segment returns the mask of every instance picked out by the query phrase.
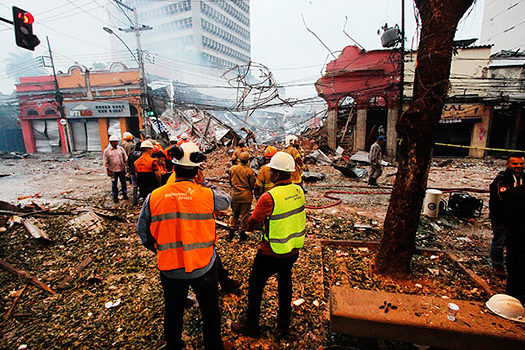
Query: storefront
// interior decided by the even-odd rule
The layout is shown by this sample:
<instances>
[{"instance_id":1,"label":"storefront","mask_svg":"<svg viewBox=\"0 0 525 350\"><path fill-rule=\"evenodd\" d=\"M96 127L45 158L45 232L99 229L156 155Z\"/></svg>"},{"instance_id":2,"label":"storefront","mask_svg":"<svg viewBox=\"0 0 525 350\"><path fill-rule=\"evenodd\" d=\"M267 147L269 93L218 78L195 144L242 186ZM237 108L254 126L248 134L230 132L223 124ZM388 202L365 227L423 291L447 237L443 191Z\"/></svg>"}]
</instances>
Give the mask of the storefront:
<instances>
[{"instance_id":1,"label":"storefront","mask_svg":"<svg viewBox=\"0 0 525 350\"><path fill-rule=\"evenodd\" d=\"M122 134L129 129L127 124L131 116L129 102L124 100L117 101L93 101L73 102L65 103L66 116L67 116L70 141L69 142L73 151L99 151L104 149L108 143L109 136L116 135L121 138Z\"/></svg>"}]
</instances>

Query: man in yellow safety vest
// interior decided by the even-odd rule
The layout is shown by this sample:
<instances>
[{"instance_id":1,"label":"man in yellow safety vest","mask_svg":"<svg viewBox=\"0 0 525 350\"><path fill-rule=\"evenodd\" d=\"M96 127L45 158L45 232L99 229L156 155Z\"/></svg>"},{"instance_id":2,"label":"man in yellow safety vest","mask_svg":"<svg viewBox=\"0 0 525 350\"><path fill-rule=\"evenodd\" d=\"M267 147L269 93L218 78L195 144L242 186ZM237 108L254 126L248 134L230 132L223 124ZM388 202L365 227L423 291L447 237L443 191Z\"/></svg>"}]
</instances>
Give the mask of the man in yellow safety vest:
<instances>
[{"instance_id":1,"label":"man in yellow safety vest","mask_svg":"<svg viewBox=\"0 0 525 350\"><path fill-rule=\"evenodd\" d=\"M247 223L246 230L252 230L264 221L264 230L259 248L255 258L249 280L248 305L246 317L243 321L232 324L231 328L235 332L254 337L260 336L259 319L263 290L269 277L273 274L277 274L279 296L278 331L280 336L288 336L291 312L292 286L292 267L298 258L299 250L304 243L306 218L305 209L305 199L303 189L291 182L291 175L296 169L294 159L290 154L283 152L277 152L271 159L269 164L271 179L275 186L260 197L252 214Z\"/></svg>"}]
</instances>

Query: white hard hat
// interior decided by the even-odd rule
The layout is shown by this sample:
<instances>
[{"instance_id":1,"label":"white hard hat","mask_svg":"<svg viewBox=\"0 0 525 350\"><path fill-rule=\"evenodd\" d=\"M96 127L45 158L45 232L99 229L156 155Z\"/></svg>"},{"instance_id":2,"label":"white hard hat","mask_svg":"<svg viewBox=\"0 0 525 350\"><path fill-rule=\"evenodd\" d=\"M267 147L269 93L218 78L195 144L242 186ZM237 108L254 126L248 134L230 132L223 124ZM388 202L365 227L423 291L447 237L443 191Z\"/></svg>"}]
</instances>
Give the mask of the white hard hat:
<instances>
[{"instance_id":1,"label":"white hard hat","mask_svg":"<svg viewBox=\"0 0 525 350\"><path fill-rule=\"evenodd\" d=\"M114 142L114 141L118 142L119 141L119 137L115 135L113 135L109 137L109 142Z\"/></svg>"},{"instance_id":2,"label":"white hard hat","mask_svg":"<svg viewBox=\"0 0 525 350\"><path fill-rule=\"evenodd\" d=\"M191 142L186 142L179 146L184 152L182 159L173 159L173 163L181 166L194 167L198 166L205 160L205 156L200 151L199 147L195 143ZM193 154L198 155L196 160Z\"/></svg>"},{"instance_id":3,"label":"white hard hat","mask_svg":"<svg viewBox=\"0 0 525 350\"><path fill-rule=\"evenodd\" d=\"M170 142L176 142L177 140L178 139L174 136L170 136L169 139Z\"/></svg>"},{"instance_id":4,"label":"white hard hat","mask_svg":"<svg viewBox=\"0 0 525 350\"><path fill-rule=\"evenodd\" d=\"M273 169L282 171L287 172L291 172L295 171L295 162L292 156L289 154L285 152L279 151L272 157L270 162L268 166Z\"/></svg>"},{"instance_id":5,"label":"white hard hat","mask_svg":"<svg viewBox=\"0 0 525 350\"><path fill-rule=\"evenodd\" d=\"M123 135L123 139L127 140L131 140L133 139L133 135L129 132L124 132Z\"/></svg>"},{"instance_id":6,"label":"white hard hat","mask_svg":"<svg viewBox=\"0 0 525 350\"><path fill-rule=\"evenodd\" d=\"M294 135L288 135L287 137L286 135L285 142L285 147L287 147L297 139L298 138Z\"/></svg>"},{"instance_id":7,"label":"white hard hat","mask_svg":"<svg viewBox=\"0 0 525 350\"><path fill-rule=\"evenodd\" d=\"M180 137L180 138L184 140L188 139L188 134L185 132L181 134Z\"/></svg>"},{"instance_id":8,"label":"white hard hat","mask_svg":"<svg viewBox=\"0 0 525 350\"><path fill-rule=\"evenodd\" d=\"M525 310L520 301L514 297L504 294L496 294L489 299L486 303L487 308L497 315L510 320L520 322L525 322Z\"/></svg>"},{"instance_id":9,"label":"white hard hat","mask_svg":"<svg viewBox=\"0 0 525 350\"><path fill-rule=\"evenodd\" d=\"M145 149L153 149L153 144L148 140L146 140L142 142L140 148Z\"/></svg>"}]
</instances>

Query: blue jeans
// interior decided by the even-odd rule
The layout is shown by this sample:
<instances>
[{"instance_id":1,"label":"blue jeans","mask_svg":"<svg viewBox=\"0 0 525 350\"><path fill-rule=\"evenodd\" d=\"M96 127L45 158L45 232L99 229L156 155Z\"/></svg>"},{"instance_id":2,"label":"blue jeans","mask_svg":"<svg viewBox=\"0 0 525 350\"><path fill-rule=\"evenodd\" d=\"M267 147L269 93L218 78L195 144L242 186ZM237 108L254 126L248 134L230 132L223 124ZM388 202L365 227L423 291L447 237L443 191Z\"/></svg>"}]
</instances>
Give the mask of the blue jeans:
<instances>
[{"instance_id":1,"label":"blue jeans","mask_svg":"<svg viewBox=\"0 0 525 350\"><path fill-rule=\"evenodd\" d=\"M490 248L490 257L493 268L497 266L504 267L504 250L507 233L506 235L506 231L507 231L503 224L503 223L493 220L491 220L491 224L493 232L493 236Z\"/></svg>"},{"instance_id":2,"label":"blue jeans","mask_svg":"<svg viewBox=\"0 0 525 350\"><path fill-rule=\"evenodd\" d=\"M118 200L118 180L120 180L121 186L121 192L124 197L127 197L127 188L125 172L114 172L112 176L111 184L112 186L112 194L114 201Z\"/></svg>"}]
</instances>

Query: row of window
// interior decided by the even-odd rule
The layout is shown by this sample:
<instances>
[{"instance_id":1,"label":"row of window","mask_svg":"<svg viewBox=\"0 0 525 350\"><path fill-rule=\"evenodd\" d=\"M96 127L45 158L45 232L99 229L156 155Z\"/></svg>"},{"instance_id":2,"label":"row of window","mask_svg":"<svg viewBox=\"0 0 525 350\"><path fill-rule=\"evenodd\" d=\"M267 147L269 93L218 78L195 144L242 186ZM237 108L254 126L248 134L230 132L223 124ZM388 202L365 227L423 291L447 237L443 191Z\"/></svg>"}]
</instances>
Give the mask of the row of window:
<instances>
[{"instance_id":1,"label":"row of window","mask_svg":"<svg viewBox=\"0 0 525 350\"><path fill-rule=\"evenodd\" d=\"M201 19L201 28L206 31L215 35L223 39L248 52L250 51L250 44L242 40L222 29L203 19Z\"/></svg>"},{"instance_id":2,"label":"row of window","mask_svg":"<svg viewBox=\"0 0 525 350\"><path fill-rule=\"evenodd\" d=\"M241 12L237 10L226 1L224 0L212 0L209 2L214 3L236 19L247 26L249 26L249 18L241 13Z\"/></svg>"},{"instance_id":3,"label":"row of window","mask_svg":"<svg viewBox=\"0 0 525 350\"><path fill-rule=\"evenodd\" d=\"M231 2L232 2L236 5L242 10L247 13L249 13L249 5L243 0L231 0Z\"/></svg>"},{"instance_id":4,"label":"row of window","mask_svg":"<svg viewBox=\"0 0 525 350\"><path fill-rule=\"evenodd\" d=\"M141 20L145 20L149 18L153 18L164 17L168 15L172 15L184 12L187 12L191 10L191 0L184 0L179 2L173 3L167 6L148 11L141 14L140 15Z\"/></svg>"},{"instance_id":5,"label":"row of window","mask_svg":"<svg viewBox=\"0 0 525 350\"><path fill-rule=\"evenodd\" d=\"M244 62L248 62L250 59L250 57L239 52L229 47L209 38L202 36L202 42L203 46L211 49L215 51L220 52L226 55L241 61Z\"/></svg>"},{"instance_id":6,"label":"row of window","mask_svg":"<svg viewBox=\"0 0 525 350\"><path fill-rule=\"evenodd\" d=\"M235 64L226 60L217 57L206 53L203 53L203 57L214 66L216 66L222 68L231 68L235 66Z\"/></svg>"},{"instance_id":7,"label":"row of window","mask_svg":"<svg viewBox=\"0 0 525 350\"><path fill-rule=\"evenodd\" d=\"M193 45L193 36L192 35L188 35L184 36L167 39L156 43L148 44L147 46L148 50L153 51L164 52L166 49L173 48L173 46L189 45L189 44Z\"/></svg>"},{"instance_id":8,"label":"row of window","mask_svg":"<svg viewBox=\"0 0 525 350\"><path fill-rule=\"evenodd\" d=\"M155 26L155 30L162 31L168 31L184 29L193 27L192 26L192 19L193 18L190 17L186 18L170 22Z\"/></svg>"},{"instance_id":9,"label":"row of window","mask_svg":"<svg viewBox=\"0 0 525 350\"><path fill-rule=\"evenodd\" d=\"M201 12L208 16L210 18L214 19L218 23L222 24L232 30L239 34L244 38L249 40L250 36L249 31L244 28L225 16L220 13L203 2L201 2Z\"/></svg>"},{"instance_id":10,"label":"row of window","mask_svg":"<svg viewBox=\"0 0 525 350\"><path fill-rule=\"evenodd\" d=\"M30 107L25 110L25 115L39 116L39 112L35 109ZM57 111L52 108L46 108L44 112L44 115L56 115L57 113Z\"/></svg>"}]
</instances>

